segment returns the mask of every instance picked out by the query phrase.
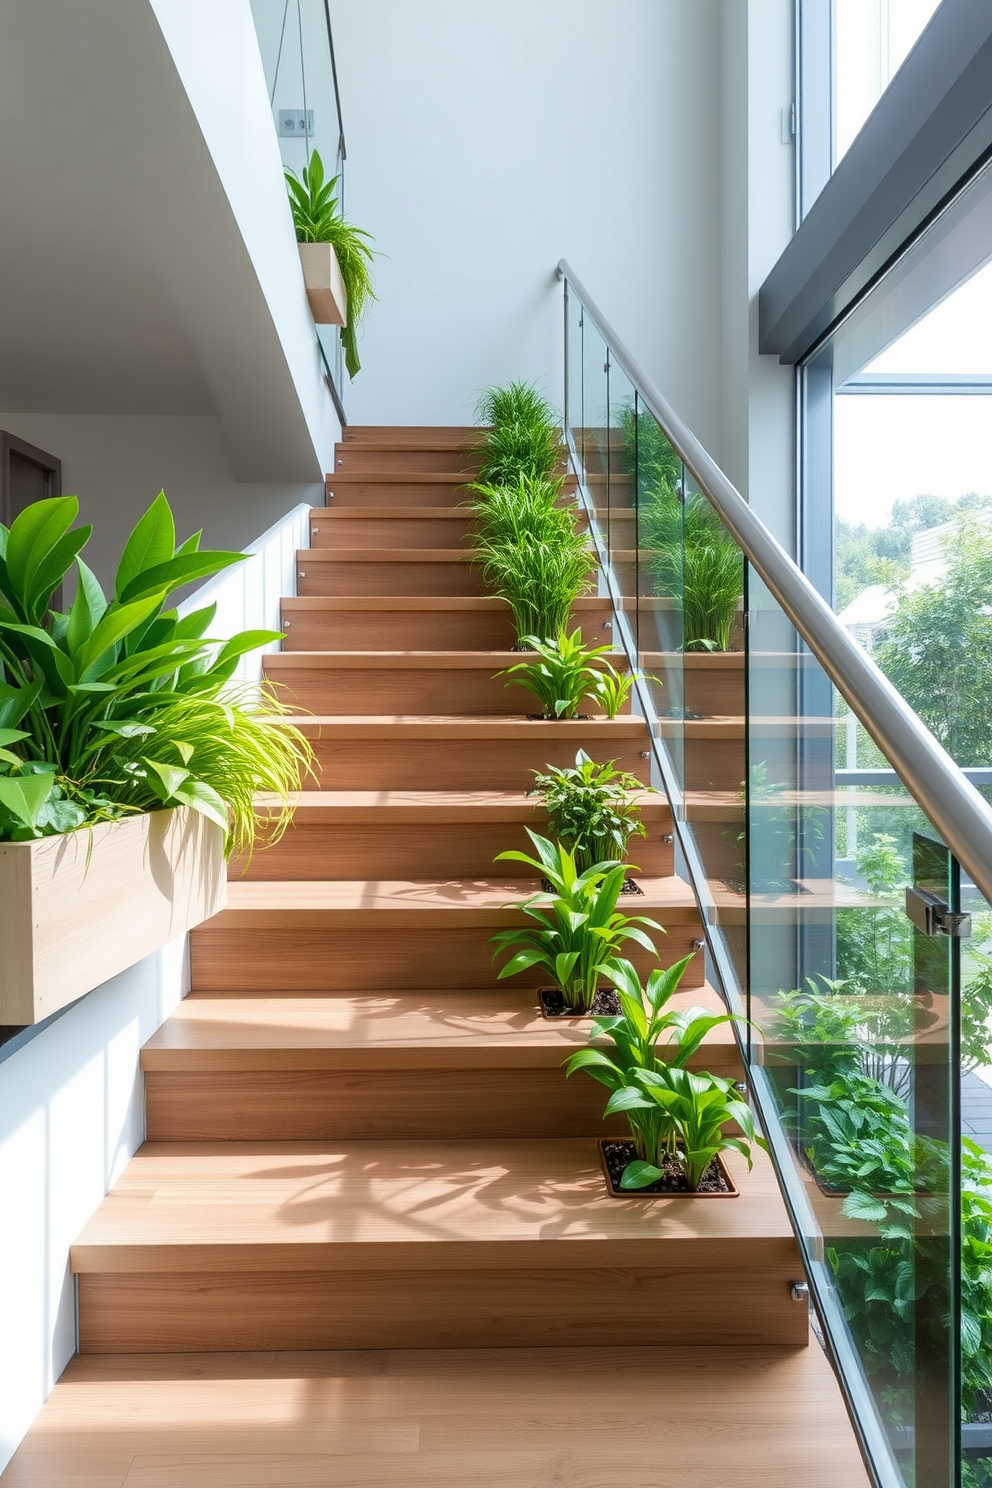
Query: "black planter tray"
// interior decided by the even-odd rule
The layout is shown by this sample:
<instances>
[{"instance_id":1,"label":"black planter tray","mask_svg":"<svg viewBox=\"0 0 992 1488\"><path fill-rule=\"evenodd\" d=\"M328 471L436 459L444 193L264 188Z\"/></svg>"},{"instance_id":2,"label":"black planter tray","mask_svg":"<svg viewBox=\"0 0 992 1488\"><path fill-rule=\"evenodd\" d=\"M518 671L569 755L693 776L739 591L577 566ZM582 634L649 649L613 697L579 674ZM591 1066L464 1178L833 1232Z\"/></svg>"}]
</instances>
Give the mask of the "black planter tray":
<instances>
[{"instance_id":1,"label":"black planter tray","mask_svg":"<svg viewBox=\"0 0 992 1488\"><path fill-rule=\"evenodd\" d=\"M711 1164L704 1179L716 1168L725 1188L693 1191L685 1189L660 1189L655 1185L642 1189L623 1190L614 1184L614 1171L618 1181L626 1165L637 1157L633 1142L620 1138L601 1138L598 1142L601 1163L606 1180L608 1195L620 1199L726 1199L739 1197L740 1193L722 1157L718 1155ZM622 1163L609 1161L611 1153L616 1155L618 1149L626 1149L626 1155L621 1158Z\"/></svg>"},{"instance_id":2,"label":"black planter tray","mask_svg":"<svg viewBox=\"0 0 992 1488\"><path fill-rule=\"evenodd\" d=\"M620 1016L621 1008L618 992L612 988L601 988L597 990L593 1010L587 1013L572 1011L567 1009L562 992L557 988L541 988L539 994L542 1016L549 1021L556 1021L562 1019L577 1021L587 1021L595 1017Z\"/></svg>"}]
</instances>

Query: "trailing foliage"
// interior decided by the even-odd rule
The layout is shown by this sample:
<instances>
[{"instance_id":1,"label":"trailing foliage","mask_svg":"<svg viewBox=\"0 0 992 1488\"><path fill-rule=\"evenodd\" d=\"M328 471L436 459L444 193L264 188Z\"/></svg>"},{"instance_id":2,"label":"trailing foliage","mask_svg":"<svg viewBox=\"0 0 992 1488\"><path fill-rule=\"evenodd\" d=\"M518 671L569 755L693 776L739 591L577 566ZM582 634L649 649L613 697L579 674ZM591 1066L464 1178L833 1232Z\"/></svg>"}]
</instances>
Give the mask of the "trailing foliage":
<instances>
[{"instance_id":1,"label":"trailing foliage","mask_svg":"<svg viewBox=\"0 0 992 1488\"><path fill-rule=\"evenodd\" d=\"M619 673L612 663L603 659L610 653L611 647L586 648L582 642L581 629L576 629L570 636L560 632L557 640L548 642L535 635L524 636L522 646L537 653L537 661L521 662L496 674L507 678L506 686L522 686L536 696L546 718L572 719L577 715L580 704L587 698L599 704L610 719L615 717L626 700L633 682L632 675Z\"/></svg>"},{"instance_id":2,"label":"trailing foliage","mask_svg":"<svg viewBox=\"0 0 992 1488\"><path fill-rule=\"evenodd\" d=\"M625 860L631 834L646 835L637 804L629 799L629 792L643 792L647 789L634 775L614 769L614 762L598 765L582 750L578 750L574 767L547 766L547 774L536 773L535 792L541 795L547 807L549 834L573 853L578 869L582 871L605 859Z\"/></svg>"},{"instance_id":3,"label":"trailing foliage","mask_svg":"<svg viewBox=\"0 0 992 1488\"><path fill-rule=\"evenodd\" d=\"M372 235L347 221L341 213L335 193L340 177L325 180L323 161L314 149L300 176L287 167L285 175L297 241L303 243L329 243L334 247L347 296L347 324L340 330L348 376L354 378L361 367L357 347L357 330L370 304L376 298L371 270L375 251L369 246Z\"/></svg>"},{"instance_id":4,"label":"trailing foliage","mask_svg":"<svg viewBox=\"0 0 992 1488\"><path fill-rule=\"evenodd\" d=\"M583 1012L592 1008L601 977L608 972L619 949L627 942L634 942L656 956L654 945L641 926L664 933L661 926L646 916L626 916L616 910L625 875L624 866L613 861L603 861L580 873L569 850L527 829L538 858L514 850L499 854L497 860L520 861L551 883L551 894L541 893L510 907L519 909L540 928L534 930L522 925L498 933L490 939L496 947L494 962L503 951L515 952L499 971L499 980L536 967L543 969L562 992L568 1009Z\"/></svg>"},{"instance_id":5,"label":"trailing foliage","mask_svg":"<svg viewBox=\"0 0 992 1488\"><path fill-rule=\"evenodd\" d=\"M279 713L262 695L230 694L230 683L242 655L280 637L277 632L247 631L221 643L206 638L215 605L181 617L165 604L172 590L243 560L240 554L199 550L199 533L177 546L172 512L161 492L129 536L117 569L114 594L108 598L80 555L92 528L72 526L79 512L76 497L53 498L32 504L7 529L0 525L0 838L27 840L158 806L186 805L222 825L231 847L248 847L254 826L249 797L256 790L274 790L284 803L309 765L309 745L295 730L262 724L261 711ZM49 610L50 596L62 586L73 563L79 576L75 596L67 614Z\"/></svg>"}]
</instances>

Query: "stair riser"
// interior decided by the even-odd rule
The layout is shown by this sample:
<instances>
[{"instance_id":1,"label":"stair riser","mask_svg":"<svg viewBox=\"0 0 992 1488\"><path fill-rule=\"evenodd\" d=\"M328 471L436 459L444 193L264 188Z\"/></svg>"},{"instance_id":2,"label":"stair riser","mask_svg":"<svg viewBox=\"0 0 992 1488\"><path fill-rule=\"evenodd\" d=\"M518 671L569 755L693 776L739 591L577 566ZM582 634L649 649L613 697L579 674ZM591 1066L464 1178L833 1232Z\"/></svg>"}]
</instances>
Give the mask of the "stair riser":
<instances>
[{"instance_id":1,"label":"stair riser","mask_svg":"<svg viewBox=\"0 0 992 1488\"><path fill-rule=\"evenodd\" d=\"M449 548L455 550L465 550L475 523L467 513L453 513L451 517L363 517L356 511L354 515L335 512L333 518L321 517L311 521L311 548L323 550L345 547L371 548L379 546L388 548L427 549Z\"/></svg>"},{"instance_id":2,"label":"stair riser","mask_svg":"<svg viewBox=\"0 0 992 1488\"><path fill-rule=\"evenodd\" d=\"M689 791L704 790L729 791L734 792L742 790L747 771L745 745L742 738L722 740L687 738L684 743L685 758L684 775L685 789Z\"/></svg>"},{"instance_id":3,"label":"stair riser","mask_svg":"<svg viewBox=\"0 0 992 1488\"><path fill-rule=\"evenodd\" d=\"M470 561L389 563L379 562L320 561L318 557L309 555L298 566L298 594L305 597L342 595L367 596L387 595L392 596L413 595L484 596L486 592L479 569Z\"/></svg>"},{"instance_id":4,"label":"stair riser","mask_svg":"<svg viewBox=\"0 0 992 1488\"><path fill-rule=\"evenodd\" d=\"M279 664L265 668L281 699L291 706L319 715L343 716L427 715L464 716L511 716L526 712L539 712L540 704L527 690L507 685L506 680L475 666L464 669L445 667L434 670L424 667L376 668L367 671L352 667L288 667L281 658ZM498 656L492 662L493 674L503 666ZM595 706L587 704L590 713L601 712ZM506 666L512 665L514 657L506 656ZM629 713L629 698L623 712Z\"/></svg>"},{"instance_id":5,"label":"stair riser","mask_svg":"<svg viewBox=\"0 0 992 1488\"><path fill-rule=\"evenodd\" d=\"M519 877L519 864L494 862L497 855L507 849L532 851L521 819L498 822L406 822L398 818L363 825L296 823L275 846L256 852L247 866L235 861L230 868L231 877L270 881L385 879L429 879ZM660 840L662 832L671 832L671 824L658 821L666 812L655 811L648 825L649 838L632 838L629 857L646 877L662 877L673 873L673 848ZM547 834L546 817L536 812L529 823L535 831ZM636 896L624 897L623 904L635 904Z\"/></svg>"},{"instance_id":6,"label":"stair riser","mask_svg":"<svg viewBox=\"0 0 992 1488\"><path fill-rule=\"evenodd\" d=\"M381 925L382 916L371 910L360 924L302 927L277 922L256 929L239 923L249 916L225 911L191 936L192 985L197 992L248 993L259 991L335 992L424 991L491 988L497 983L488 942L493 930L480 926L428 926L421 916L407 929ZM625 952L644 975L656 964L669 965L691 952L700 927L680 922L660 938L658 961L636 946ZM703 957L696 955L683 978L683 986L701 986L704 979ZM548 975L535 969L512 979L515 988L548 985Z\"/></svg>"},{"instance_id":7,"label":"stair riser","mask_svg":"<svg viewBox=\"0 0 992 1488\"><path fill-rule=\"evenodd\" d=\"M357 472L346 480L328 476L326 484L326 504L335 508L363 508L371 506L459 507L472 497L465 484L475 479L473 474L455 474L435 480L376 479L374 471L366 480ZM575 477L566 477L562 491L570 492L576 489ZM383 474L380 466L377 473Z\"/></svg>"},{"instance_id":8,"label":"stair riser","mask_svg":"<svg viewBox=\"0 0 992 1488\"><path fill-rule=\"evenodd\" d=\"M499 611L439 610L421 612L398 610L301 610L284 606L282 625L286 632L283 650L480 650L509 651L517 642L517 633L508 607ZM612 631L604 629L610 613L605 603L593 611L580 608L574 612L570 625L579 625L588 644L599 645L612 643Z\"/></svg>"},{"instance_id":9,"label":"stair riser","mask_svg":"<svg viewBox=\"0 0 992 1488\"><path fill-rule=\"evenodd\" d=\"M641 758L643 744L627 739L608 744L595 734L584 738L573 734L559 741L545 739L428 739L424 740L371 738L336 739L328 734L312 740L318 784L327 790L410 789L433 790L529 790L533 784L533 772L549 765L560 767L573 765L577 749L584 748L594 760L615 760L616 766L648 784L650 779L650 762Z\"/></svg>"},{"instance_id":10,"label":"stair riser","mask_svg":"<svg viewBox=\"0 0 992 1488\"><path fill-rule=\"evenodd\" d=\"M725 1269L574 1267L562 1270L550 1260L540 1269L346 1272L250 1272L170 1274L84 1274L78 1279L81 1353L176 1352L229 1350L679 1345L766 1345L796 1349L808 1345L807 1308L790 1300L789 1285L796 1272L796 1259L783 1260L781 1241L769 1256L760 1244L747 1247L747 1257L732 1246Z\"/></svg>"},{"instance_id":11,"label":"stair riser","mask_svg":"<svg viewBox=\"0 0 992 1488\"><path fill-rule=\"evenodd\" d=\"M704 669L686 668L683 681L684 703L686 712L706 716L741 717L745 716L745 684L743 667L730 665L726 668L708 668Z\"/></svg>"},{"instance_id":12,"label":"stair riser","mask_svg":"<svg viewBox=\"0 0 992 1488\"><path fill-rule=\"evenodd\" d=\"M145 1076L147 1139L175 1141L271 1140L430 1140L506 1138L528 1139L626 1133L623 1117L602 1118L608 1091L587 1077L566 1079L562 1070L466 1070L457 1068L425 1071L394 1068L359 1072L297 1070L187 1073L149 1072Z\"/></svg>"},{"instance_id":13,"label":"stair riser","mask_svg":"<svg viewBox=\"0 0 992 1488\"><path fill-rule=\"evenodd\" d=\"M372 443L364 446L349 444L336 446L335 473L357 474L368 472L377 473L402 473L411 472L436 474L449 472L466 480L474 480L479 458L469 450L424 448L392 449L381 448Z\"/></svg>"}]
</instances>

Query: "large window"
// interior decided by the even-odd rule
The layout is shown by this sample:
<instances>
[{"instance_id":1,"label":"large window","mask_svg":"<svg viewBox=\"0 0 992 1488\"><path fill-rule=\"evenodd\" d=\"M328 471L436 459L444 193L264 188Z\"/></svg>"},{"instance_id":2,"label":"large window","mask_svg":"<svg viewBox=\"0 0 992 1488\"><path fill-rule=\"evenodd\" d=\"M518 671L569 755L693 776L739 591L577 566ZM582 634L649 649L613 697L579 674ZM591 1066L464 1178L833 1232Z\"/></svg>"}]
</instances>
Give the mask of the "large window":
<instances>
[{"instance_id":1,"label":"large window","mask_svg":"<svg viewBox=\"0 0 992 1488\"><path fill-rule=\"evenodd\" d=\"M833 159L835 164L842 158L938 7L940 0L833 0L834 54L833 79Z\"/></svg>"}]
</instances>

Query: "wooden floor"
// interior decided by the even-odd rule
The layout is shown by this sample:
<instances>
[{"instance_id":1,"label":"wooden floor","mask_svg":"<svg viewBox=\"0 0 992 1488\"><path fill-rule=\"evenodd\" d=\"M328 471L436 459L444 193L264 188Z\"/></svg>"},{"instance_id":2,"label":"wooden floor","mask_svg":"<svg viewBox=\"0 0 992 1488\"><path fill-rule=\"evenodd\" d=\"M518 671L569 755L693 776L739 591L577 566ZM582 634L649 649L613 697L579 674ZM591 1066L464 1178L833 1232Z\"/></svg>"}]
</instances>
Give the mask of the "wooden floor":
<instances>
[{"instance_id":1,"label":"wooden floor","mask_svg":"<svg viewBox=\"0 0 992 1488\"><path fill-rule=\"evenodd\" d=\"M817 1346L791 1351L737 1348L490 1349L79 1357L72 1362L1 1481L4 1488L866 1488L868 1482L828 1364Z\"/></svg>"},{"instance_id":2,"label":"wooden floor","mask_svg":"<svg viewBox=\"0 0 992 1488\"><path fill-rule=\"evenodd\" d=\"M300 554L298 599L285 605L291 645L267 660L268 674L294 693L317 756L295 823L279 846L233 868L229 906L192 936L192 993L142 1050L147 1139L73 1246L79 1350L5 1474L1 1488L346 1488L731 1488L864 1488L866 1480L835 1379L809 1332L798 1248L768 1158L728 1157L739 1198L607 1196L598 1156L606 1092L588 1077L563 1078L562 1061L590 1036L588 1021L541 1017L538 972L497 982L488 937L514 922L539 881L493 858L547 819L531 789L535 770L572 763L577 747L648 780L648 733L641 717L535 720L492 673L510 661L513 635L467 559L463 485L468 431L349 431L329 483L330 512L313 512L314 549ZM721 1011L698 950L702 922L691 887L674 872L670 806L649 795L631 856L643 894L622 907L659 921L645 966L694 953L677 1001ZM714 715L691 742L700 789L727 794L738 788L741 668L734 656L703 657L693 673L700 708ZM740 1053L727 1023L713 1029L692 1062L740 1081ZM574 618L608 645L613 627L604 600L586 600Z\"/></svg>"}]
</instances>

